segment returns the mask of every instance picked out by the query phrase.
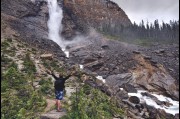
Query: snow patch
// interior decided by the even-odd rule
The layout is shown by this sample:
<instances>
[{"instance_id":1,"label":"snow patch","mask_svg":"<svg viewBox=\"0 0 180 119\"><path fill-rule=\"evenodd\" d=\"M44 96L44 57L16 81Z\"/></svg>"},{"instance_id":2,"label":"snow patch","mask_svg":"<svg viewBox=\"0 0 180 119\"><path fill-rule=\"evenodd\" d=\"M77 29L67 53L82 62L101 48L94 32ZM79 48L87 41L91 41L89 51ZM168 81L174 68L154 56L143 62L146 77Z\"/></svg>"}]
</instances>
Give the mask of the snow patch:
<instances>
[{"instance_id":1,"label":"snow patch","mask_svg":"<svg viewBox=\"0 0 180 119\"><path fill-rule=\"evenodd\" d=\"M104 80L102 76L97 76L96 78L100 80L104 83L106 82L105 79Z\"/></svg>"},{"instance_id":2,"label":"snow patch","mask_svg":"<svg viewBox=\"0 0 180 119\"><path fill-rule=\"evenodd\" d=\"M83 65L79 65L81 70L82 69L85 67Z\"/></svg>"},{"instance_id":3,"label":"snow patch","mask_svg":"<svg viewBox=\"0 0 180 119\"><path fill-rule=\"evenodd\" d=\"M121 91L125 89L121 88L120 88Z\"/></svg>"}]
</instances>

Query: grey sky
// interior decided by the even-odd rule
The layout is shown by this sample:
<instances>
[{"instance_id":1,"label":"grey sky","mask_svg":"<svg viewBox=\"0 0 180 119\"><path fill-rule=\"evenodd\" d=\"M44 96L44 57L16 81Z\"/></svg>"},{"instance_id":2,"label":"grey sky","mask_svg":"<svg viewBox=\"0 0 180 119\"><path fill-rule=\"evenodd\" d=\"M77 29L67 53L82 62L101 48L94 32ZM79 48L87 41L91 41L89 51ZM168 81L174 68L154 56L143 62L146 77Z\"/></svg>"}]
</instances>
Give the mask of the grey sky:
<instances>
[{"instance_id":1,"label":"grey sky","mask_svg":"<svg viewBox=\"0 0 180 119\"><path fill-rule=\"evenodd\" d=\"M174 19L175 20L179 20L179 0L110 0L116 2L126 13L132 22L136 21L134 22L140 23L142 19L146 22L148 20L149 22L153 22L156 18L157 19L160 21L164 20L162 21L169 23L169 21Z\"/></svg>"}]
</instances>

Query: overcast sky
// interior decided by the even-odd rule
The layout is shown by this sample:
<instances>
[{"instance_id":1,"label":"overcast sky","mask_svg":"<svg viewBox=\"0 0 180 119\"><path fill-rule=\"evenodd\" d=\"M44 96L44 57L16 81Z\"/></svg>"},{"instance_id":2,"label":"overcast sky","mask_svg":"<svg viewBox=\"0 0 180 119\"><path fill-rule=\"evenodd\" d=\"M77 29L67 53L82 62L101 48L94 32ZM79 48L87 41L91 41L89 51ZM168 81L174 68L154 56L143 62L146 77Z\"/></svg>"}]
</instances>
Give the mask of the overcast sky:
<instances>
[{"instance_id":1,"label":"overcast sky","mask_svg":"<svg viewBox=\"0 0 180 119\"><path fill-rule=\"evenodd\" d=\"M162 21L162 20L167 23L169 23L169 21L174 19L175 20L179 20L179 0L110 0L116 2L126 13L130 19L132 23L133 22L136 21L134 22L140 23L142 19L146 22L148 20L149 22L153 22L156 18L157 19L160 21Z\"/></svg>"}]
</instances>

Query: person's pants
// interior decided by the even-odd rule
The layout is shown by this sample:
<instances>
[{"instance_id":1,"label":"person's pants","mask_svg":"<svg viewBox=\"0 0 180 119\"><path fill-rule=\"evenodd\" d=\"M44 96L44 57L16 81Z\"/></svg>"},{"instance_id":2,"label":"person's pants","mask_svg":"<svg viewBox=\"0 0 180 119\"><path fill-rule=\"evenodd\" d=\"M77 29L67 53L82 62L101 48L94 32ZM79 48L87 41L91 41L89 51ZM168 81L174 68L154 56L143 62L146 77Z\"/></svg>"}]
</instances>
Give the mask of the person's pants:
<instances>
[{"instance_id":1,"label":"person's pants","mask_svg":"<svg viewBox=\"0 0 180 119\"><path fill-rule=\"evenodd\" d=\"M64 95L64 91L59 91L55 90L55 95L57 100L62 100Z\"/></svg>"}]
</instances>

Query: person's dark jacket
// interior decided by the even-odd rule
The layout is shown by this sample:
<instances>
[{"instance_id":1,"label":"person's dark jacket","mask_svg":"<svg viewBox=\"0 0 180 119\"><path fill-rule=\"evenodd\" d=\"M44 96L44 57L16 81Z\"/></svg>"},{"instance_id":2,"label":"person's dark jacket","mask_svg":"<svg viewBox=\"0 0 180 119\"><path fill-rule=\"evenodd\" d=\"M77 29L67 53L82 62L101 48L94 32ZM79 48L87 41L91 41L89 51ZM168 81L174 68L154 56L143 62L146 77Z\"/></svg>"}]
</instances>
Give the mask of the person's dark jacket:
<instances>
[{"instance_id":1,"label":"person's dark jacket","mask_svg":"<svg viewBox=\"0 0 180 119\"><path fill-rule=\"evenodd\" d=\"M55 90L59 91L63 91L65 87L65 85L64 85L66 80L71 76L72 75L70 75L66 77L65 78L61 76L62 77L56 77L53 73L51 74L55 79L55 85L54 83Z\"/></svg>"}]
</instances>

